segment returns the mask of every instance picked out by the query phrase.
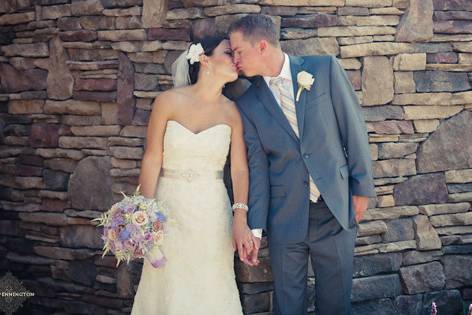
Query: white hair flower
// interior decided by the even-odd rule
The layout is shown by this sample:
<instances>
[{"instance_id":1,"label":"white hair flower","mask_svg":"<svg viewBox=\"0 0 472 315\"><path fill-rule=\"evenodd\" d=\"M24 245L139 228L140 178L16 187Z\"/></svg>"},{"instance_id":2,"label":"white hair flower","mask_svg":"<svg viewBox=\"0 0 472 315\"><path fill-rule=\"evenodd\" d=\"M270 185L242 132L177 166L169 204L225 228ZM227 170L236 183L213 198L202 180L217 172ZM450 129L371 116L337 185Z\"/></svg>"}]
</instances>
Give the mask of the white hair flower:
<instances>
[{"instance_id":1,"label":"white hair flower","mask_svg":"<svg viewBox=\"0 0 472 315\"><path fill-rule=\"evenodd\" d=\"M192 64L196 62L199 62L199 56L204 53L204 50L200 42L197 44L192 44L189 48L189 50L186 57L189 59L191 65Z\"/></svg>"}]
</instances>

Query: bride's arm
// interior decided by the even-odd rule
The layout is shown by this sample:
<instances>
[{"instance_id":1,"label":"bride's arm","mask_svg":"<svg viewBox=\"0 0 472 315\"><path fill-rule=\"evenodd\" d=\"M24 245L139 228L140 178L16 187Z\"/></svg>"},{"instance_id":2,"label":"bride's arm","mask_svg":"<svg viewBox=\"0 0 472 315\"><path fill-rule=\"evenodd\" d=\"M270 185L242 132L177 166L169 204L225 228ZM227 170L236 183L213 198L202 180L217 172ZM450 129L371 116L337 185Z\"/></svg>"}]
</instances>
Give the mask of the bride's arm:
<instances>
[{"instance_id":1,"label":"bride's arm","mask_svg":"<svg viewBox=\"0 0 472 315\"><path fill-rule=\"evenodd\" d=\"M234 104L231 109L231 125L232 129L230 157L231 161L231 174L234 202L235 204L240 203L247 205L248 201L249 179L249 173L247 159L246 147L243 134L243 126L241 117L237 108ZM240 259L246 263L249 263L249 257L247 249L248 244L251 244L252 234L247 224L247 210L240 208L234 209L233 228L233 232L234 246L238 251Z\"/></svg>"},{"instance_id":2,"label":"bride's arm","mask_svg":"<svg viewBox=\"0 0 472 315\"><path fill-rule=\"evenodd\" d=\"M163 142L164 134L169 114L167 105L168 101L167 93L163 93L157 97L154 101L147 130L146 141L146 148L142 160L139 181L141 194L145 197L150 198L154 198L157 187L157 184L162 164L163 148Z\"/></svg>"},{"instance_id":3,"label":"bride's arm","mask_svg":"<svg viewBox=\"0 0 472 315\"><path fill-rule=\"evenodd\" d=\"M230 160L231 158L231 175L233 190L234 203L238 203L247 204L248 200L249 180L249 173L247 161L246 148L243 135L243 127L240 115L235 105L233 105L231 119L232 134L231 139Z\"/></svg>"}]
</instances>

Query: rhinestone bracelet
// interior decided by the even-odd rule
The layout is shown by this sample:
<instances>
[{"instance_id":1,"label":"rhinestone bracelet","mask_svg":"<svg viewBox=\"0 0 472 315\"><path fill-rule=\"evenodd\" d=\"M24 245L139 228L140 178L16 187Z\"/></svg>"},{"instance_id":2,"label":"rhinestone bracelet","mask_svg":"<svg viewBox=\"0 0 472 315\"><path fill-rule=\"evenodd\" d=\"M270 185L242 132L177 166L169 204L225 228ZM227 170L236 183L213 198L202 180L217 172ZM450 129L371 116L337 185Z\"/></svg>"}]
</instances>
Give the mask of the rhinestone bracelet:
<instances>
[{"instance_id":1,"label":"rhinestone bracelet","mask_svg":"<svg viewBox=\"0 0 472 315\"><path fill-rule=\"evenodd\" d=\"M247 211L249 210L247 209L249 209L247 205L243 203L234 203L232 207L233 211L237 209L241 209Z\"/></svg>"}]
</instances>

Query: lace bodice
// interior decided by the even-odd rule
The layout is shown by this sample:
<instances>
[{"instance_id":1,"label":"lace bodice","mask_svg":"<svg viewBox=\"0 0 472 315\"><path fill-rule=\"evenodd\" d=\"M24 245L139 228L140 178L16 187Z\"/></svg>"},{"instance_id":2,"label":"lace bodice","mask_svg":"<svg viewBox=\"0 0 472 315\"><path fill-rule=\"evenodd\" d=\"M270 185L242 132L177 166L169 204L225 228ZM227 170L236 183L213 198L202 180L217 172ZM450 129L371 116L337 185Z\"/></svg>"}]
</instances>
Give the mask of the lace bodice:
<instances>
[{"instance_id":1,"label":"lace bodice","mask_svg":"<svg viewBox=\"0 0 472 315\"><path fill-rule=\"evenodd\" d=\"M225 164L229 149L231 131L231 127L226 124L218 124L208 128L198 133L194 133L178 122L173 120L168 120L164 140L163 163L163 168L176 169L188 168L197 171L222 170Z\"/></svg>"}]
</instances>

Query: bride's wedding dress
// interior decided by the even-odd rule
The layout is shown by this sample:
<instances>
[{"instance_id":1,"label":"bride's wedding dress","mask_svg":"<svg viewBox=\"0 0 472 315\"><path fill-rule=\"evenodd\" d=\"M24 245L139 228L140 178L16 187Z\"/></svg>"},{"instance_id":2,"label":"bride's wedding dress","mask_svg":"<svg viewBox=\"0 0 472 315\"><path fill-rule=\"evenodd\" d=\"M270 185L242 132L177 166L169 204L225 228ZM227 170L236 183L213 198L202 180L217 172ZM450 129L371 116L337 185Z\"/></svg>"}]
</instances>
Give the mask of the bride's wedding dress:
<instances>
[{"instance_id":1,"label":"bride's wedding dress","mask_svg":"<svg viewBox=\"0 0 472 315\"><path fill-rule=\"evenodd\" d=\"M231 229L232 212L230 203L223 180L223 169L230 145L231 127L225 124L217 124L198 133L193 132L177 121L169 120L167 125L164 137L163 164L155 198L163 201L168 211L167 234L161 249L168 260L164 268L156 269L145 259L137 292L133 304L132 315L241 315L242 311L233 268L234 258Z\"/></svg>"}]
</instances>

